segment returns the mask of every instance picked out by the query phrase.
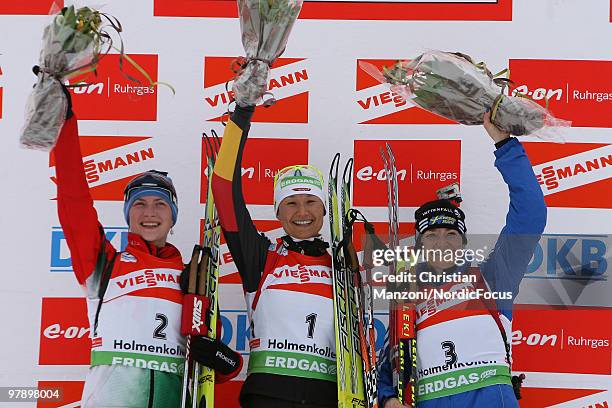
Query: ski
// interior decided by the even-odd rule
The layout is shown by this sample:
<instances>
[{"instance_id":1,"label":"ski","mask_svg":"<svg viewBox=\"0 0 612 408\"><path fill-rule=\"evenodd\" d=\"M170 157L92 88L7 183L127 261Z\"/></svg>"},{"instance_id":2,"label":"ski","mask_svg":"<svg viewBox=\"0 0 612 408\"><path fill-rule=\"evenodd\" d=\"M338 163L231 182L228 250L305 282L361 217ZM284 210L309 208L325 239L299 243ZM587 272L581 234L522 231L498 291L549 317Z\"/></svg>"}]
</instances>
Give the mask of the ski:
<instances>
[{"instance_id":1,"label":"ski","mask_svg":"<svg viewBox=\"0 0 612 408\"><path fill-rule=\"evenodd\" d=\"M355 273L359 276L359 266L352 246L352 223L349 224L347 216L350 210L351 185L353 160L349 160L344 169L341 185L339 186L339 178L340 154L336 154L331 164L328 187L329 214L332 254L334 315L335 325L337 369L338 397L338 406L344 408L365 407L363 346L362 341L365 337L360 308L360 281L355 279ZM340 192L340 201L337 199Z\"/></svg>"},{"instance_id":2,"label":"ski","mask_svg":"<svg viewBox=\"0 0 612 408\"><path fill-rule=\"evenodd\" d=\"M416 337L416 304L409 302L398 302L391 300L390 305L389 320L390 358L393 374L393 383L396 388L400 402L415 405L416 401L417 348ZM380 150L384 165L387 183L389 226L389 248L395 250L399 245L398 196L397 174L393 152L388 142L385 148ZM398 274L406 268L406 263L400 263L395 260L389 264L390 274ZM416 290L415 284L410 284L409 291ZM411 262L412 268L415 263Z\"/></svg>"},{"instance_id":3,"label":"ski","mask_svg":"<svg viewBox=\"0 0 612 408\"><path fill-rule=\"evenodd\" d=\"M351 408L350 401L350 379L347 374L350 369L350 354L348 328L348 321L346 305L346 286L344 268L344 259L341 246L340 213L338 206L338 177L340 154L336 154L331 164L328 183L329 220L330 226L332 258L333 293L333 306L334 316L337 370L338 408Z\"/></svg>"},{"instance_id":4,"label":"ski","mask_svg":"<svg viewBox=\"0 0 612 408\"><path fill-rule=\"evenodd\" d=\"M221 229L219 224L212 193L211 182L216 155L220 144L216 134L213 130L213 138L203 135L203 141L206 145L208 187L205 208L205 216L203 234L200 241L202 245L195 245L189 265L188 274L188 287L184 302L184 314L183 319L188 321L192 328L204 326L206 330L196 334L202 334L215 340L218 314L219 249ZM186 335L185 360L182 388L181 408L212 408L214 404L214 393L215 377L214 370L200 364L192 359L190 353L192 336L192 332ZM209 314L203 316L202 311L209 307Z\"/></svg>"},{"instance_id":5,"label":"ski","mask_svg":"<svg viewBox=\"0 0 612 408\"><path fill-rule=\"evenodd\" d=\"M363 335L363 324L360 318L362 314L360 303L360 288L358 276L360 272L359 264L352 240L352 223L349 218L351 207L351 185L353 165L352 157L347 162L344 168L341 189L340 215L342 228L342 244L344 260L344 268L346 275L346 293L348 321L348 330L350 342L351 364L350 376L351 380L351 392L358 397L351 400L355 406L365 406L364 371L364 366L361 342Z\"/></svg>"},{"instance_id":6,"label":"ski","mask_svg":"<svg viewBox=\"0 0 612 408\"><path fill-rule=\"evenodd\" d=\"M375 336L375 331L373 317L373 305L371 273L372 265L371 256L375 246L380 247L385 245L377 245L373 242L374 236L374 227L365 218L362 213L357 210L349 208L346 213L343 231L343 246L347 259L348 270L351 276L349 286L353 296L349 298L354 309L353 316L353 347L359 355L361 365L357 368L362 370L362 378L365 406L369 408L377 408L377 382ZM364 268L361 268L352 238L353 226L356 220L363 221L366 232L363 263ZM362 269L366 275L366 285L363 284ZM350 181L346 186L350 188Z\"/></svg>"},{"instance_id":7,"label":"ski","mask_svg":"<svg viewBox=\"0 0 612 408\"><path fill-rule=\"evenodd\" d=\"M204 135L203 139L206 144L207 168L207 192L205 208L205 218L202 242L207 254L205 261L207 273L205 284L202 288L206 297L210 298L210 313L207 319L208 332L207 337L215 340L217 336L218 302L220 241L221 230L212 192L212 176L216 158L220 145L219 138L213 129L211 137ZM210 408L214 407L215 374L213 369L194 363L194 378L198 378L194 385L194 395L196 395L194 408Z\"/></svg>"}]
</instances>

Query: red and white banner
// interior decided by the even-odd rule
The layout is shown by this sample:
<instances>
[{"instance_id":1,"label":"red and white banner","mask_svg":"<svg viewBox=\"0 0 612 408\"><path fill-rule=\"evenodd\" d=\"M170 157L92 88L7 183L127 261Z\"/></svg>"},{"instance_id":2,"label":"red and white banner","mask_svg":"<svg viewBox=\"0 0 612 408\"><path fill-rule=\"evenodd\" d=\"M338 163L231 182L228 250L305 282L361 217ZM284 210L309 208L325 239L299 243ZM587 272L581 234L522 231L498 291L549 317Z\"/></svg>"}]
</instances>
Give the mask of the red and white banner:
<instances>
[{"instance_id":1,"label":"red and white banner","mask_svg":"<svg viewBox=\"0 0 612 408\"><path fill-rule=\"evenodd\" d=\"M58 401L49 401L39 400L37 404L37 408L80 408L80 403L85 381L38 381L38 389L56 389L60 391L61 395L61 399Z\"/></svg>"},{"instance_id":2,"label":"red and white banner","mask_svg":"<svg viewBox=\"0 0 612 408\"><path fill-rule=\"evenodd\" d=\"M578 389L556 388L542 388L522 387L521 392L522 399L518 403L523 408L549 407L562 408L573 408L577 407L596 408L609 408L612 404L612 398L609 392L601 389Z\"/></svg>"},{"instance_id":3,"label":"red and white banner","mask_svg":"<svg viewBox=\"0 0 612 408\"><path fill-rule=\"evenodd\" d=\"M421 108L390 90L388 85L382 84L359 66L360 62L370 63L380 69L391 66L396 63L398 59L358 59L357 63L355 105L356 116L358 124L452 124L456 123L427 111Z\"/></svg>"},{"instance_id":4,"label":"red and white banner","mask_svg":"<svg viewBox=\"0 0 612 408\"><path fill-rule=\"evenodd\" d=\"M612 2L480 0L306 0L281 57L272 65L268 85L278 103L269 108L257 106L239 171L245 200L257 228L272 240L285 234L273 212L273 176L286 165L309 163L320 168L326 179L333 154L354 158L352 205L363 212L384 242L388 239L387 182L379 149L392 145L398 174L400 243L413 244L415 206L436 198L436 189L459 182L465 200L462 204L472 232L494 235L503 226L508 209L508 189L495 166L494 145L481 126L464 126L435 115L399 97L360 68L361 61L381 68L431 49L465 52L495 73L509 67L513 86L544 106L547 102L554 116L573 122L564 132L565 144L548 143L532 137L521 137L548 206L548 223L520 285L513 329L515 372L527 372L521 407L602 407L612 405L612 381L608 308L612 306L609 283L612 173L612 62L609 45ZM151 81L118 53L121 43L115 35L110 54L103 57L96 71L69 80L70 90L81 133L80 140L85 176L106 236L118 250L126 245L129 228L122 223L123 188L130 179L148 169L168 170L179 191L180 217L169 240L188 259L196 239L200 238L207 179L204 148L199 137L213 127L221 138L228 107L234 109L231 92L232 62L244 53L235 0L109 0L98 7L121 21L124 50L150 75ZM39 62L42 32L60 8L84 2L60 0L0 0L0 23L4 41L0 47L0 147L4 213L0 246L6 254L0 309L10 311L18 305L20 313L7 313L2 326L9 335L0 339L0 387L60 383L65 387L65 401L39 406L77 408L89 360L89 328L84 300L72 273L71 257L56 209L56 158L18 147L25 106L35 80L30 68ZM223 341L246 357L244 368L236 381L217 386L217 406L238 408L238 393L248 367L250 325L239 274L222 235L219 296ZM385 304L377 304L375 323L378 347L382 346L387 321ZM363 224L354 224L356 250L362 251ZM163 86L150 84L159 81L171 84L176 93ZM328 239L328 218L321 233ZM525 309L524 304L535 304L537 311ZM568 311L550 308L571 305Z\"/></svg>"},{"instance_id":5,"label":"red and white banner","mask_svg":"<svg viewBox=\"0 0 612 408\"><path fill-rule=\"evenodd\" d=\"M71 85L83 83L87 86L70 88L73 102L73 110L78 118L88 120L155 121L157 117L157 92L165 87L153 86L141 72L140 72L124 58L121 70L120 55L110 54L102 58L95 71L82 76L75 77L70 80ZM154 84L157 80L158 62L158 56L149 54L129 55L149 75ZM133 79L140 81L135 83Z\"/></svg>"},{"instance_id":6,"label":"red and white banner","mask_svg":"<svg viewBox=\"0 0 612 408\"><path fill-rule=\"evenodd\" d=\"M242 284L242 282L237 269L227 245L224 234L221 234L219 260L220 269L219 280L221 284ZM274 220L252 220L259 232L263 233L273 242L278 238L285 235L280 225L280 221ZM200 237L203 237L204 227L204 222L203 218L200 222ZM203 245L202 239L199 245Z\"/></svg>"},{"instance_id":7,"label":"red and white banner","mask_svg":"<svg viewBox=\"0 0 612 408\"><path fill-rule=\"evenodd\" d=\"M612 208L612 200L610 200L610 191L612 191L612 145L603 143L567 143L563 144L549 143L525 142L524 145L545 197L546 202L549 207L602 208Z\"/></svg>"},{"instance_id":8,"label":"red and white banner","mask_svg":"<svg viewBox=\"0 0 612 408\"><path fill-rule=\"evenodd\" d=\"M274 201L274 177L279 170L287 166L295 164L308 164L308 139L281 139L259 138L248 138L244 150L241 169L244 197L246 204L255 204L272 205ZM203 204L206 200L207 183L206 166L206 148L204 139L202 143L201 172L201 192L200 199ZM283 154L279 155L280 150Z\"/></svg>"},{"instance_id":9,"label":"red and white banner","mask_svg":"<svg viewBox=\"0 0 612 408\"><path fill-rule=\"evenodd\" d=\"M379 152L381 148L385 149L385 143L389 143L394 153L397 175L399 206L404 207L413 207L418 206L427 201L436 199L436 190L451 183L460 182L461 142L457 140L356 140L354 144L354 172L353 205L358 206L387 206L387 188L386 175L383 162Z\"/></svg>"},{"instance_id":10,"label":"red and white banner","mask_svg":"<svg viewBox=\"0 0 612 408\"><path fill-rule=\"evenodd\" d=\"M266 109L258 109L252 118L253 122L295 123L308 123L308 110L309 92L311 85L308 72L309 66L308 60L301 58L279 58L272 66L268 83L268 91L272 93L277 101L274 105ZM206 57L204 61L204 98L205 116L207 120L219 120L227 113L228 105L233 99L232 87L234 75L230 68L236 57Z\"/></svg>"},{"instance_id":11,"label":"red and white banner","mask_svg":"<svg viewBox=\"0 0 612 408\"><path fill-rule=\"evenodd\" d=\"M576 308L560 310L551 309L547 310L535 305L518 305L513 314L513 331L511 339L514 371L611 375L612 351L610 344L612 340L612 308Z\"/></svg>"},{"instance_id":12,"label":"red and white banner","mask_svg":"<svg viewBox=\"0 0 612 408\"><path fill-rule=\"evenodd\" d=\"M300 15L300 19L359 20L494 20L507 21L512 19L512 0L448 0L444 1L396 0L387 1L377 0L306 0ZM159 16L192 17L237 17L237 7L233 2L213 0L154 0L154 15Z\"/></svg>"},{"instance_id":13,"label":"red and white banner","mask_svg":"<svg viewBox=\"0 0 612 408\"><path fill-rule=\"evenodd\" d=\"M83 155L84 168L91 195L94 200L123 201L124 197L124 189L129 180L143 172L158 167L159 161L156 156L158 149L153 138L142 136L80 136L81 151ZM55 158L52 153L50 160L51 179L55 184Z\"/></svg>"},{"instance_id":14,"label":"red and white banner","mask_svg":"<svg viewBox=\"0 0 612 408\"><path fill-rule=\"evenodd\" d=\"M39 365L89 365L91 341L89 337L90 331L85 298L59 298L45 297L42 301L39 360Z\"/></svg>"},{"instance_id":15,"label":"red and white banner","mask_svg":"<svg viewBox=\"0 0 612 408\"><path fill-rule=\"evenodd\" d=\"M556 117L572 121L572 127L612 127L612 85L607 81L602 81L601 78L612 74L612 61L592 60L511 59L509 66L511 74L511 78L514 82L513 89L543 104L547 101L549 108Z\"/></svg>"},{"instance_id":16,"label":"red and white banner","mask_svg":"<svg viewBox=\"0 0 612 408\"><path fill-rule=\"evenodd\" d=\"M0 4L0 15L4 14L9 15L44 15L59 11L64 5L64 0L29 0L25 1L21 0L3 0Z\"/></svg>"}]
</instances>

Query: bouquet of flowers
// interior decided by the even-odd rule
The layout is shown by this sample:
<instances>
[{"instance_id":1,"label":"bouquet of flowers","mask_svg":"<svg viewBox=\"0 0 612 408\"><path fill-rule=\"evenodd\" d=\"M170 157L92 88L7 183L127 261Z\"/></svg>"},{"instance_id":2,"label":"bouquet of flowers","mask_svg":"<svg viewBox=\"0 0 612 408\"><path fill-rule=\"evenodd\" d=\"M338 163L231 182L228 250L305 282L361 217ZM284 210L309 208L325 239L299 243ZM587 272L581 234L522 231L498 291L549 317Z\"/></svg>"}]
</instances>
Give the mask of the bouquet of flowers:
<instances>
[{"instance_id":1,"label":"bouquet of flowers","mask_svg":"<svg viewBox=\"0 0 612 408\"><path fill-rule=\"evenodd\" d=\"M504 92L510 80L491 74L484 63L474 64L469 56L459 53L451 53L439 51L431 51L422 54L412 60L398 61L393 67L384 67L381 73L374 65L363 62L359 63L363 69L382 83L389 84L392 91L400 95L406 100L410 100L425 110L466 125L483 124L483 114L491 110L491 120L497 127L516 136L528 135L540 130L569 126L570 122L556 118L546 109L524 95L507 96ZM538 132L538 136L542 136L542 132Z\"/></svg>"},{"instance_id":2,"label":"bouquet of flowers","mask_svg":"<svg viewBox=\"0 0 612 408\"><path fill-rule=\"evenodd\" d=\"M117 19L109 15L88 7L77 8L70 6L62 9L45 28L43 34L43 42L38 65L33 68L38 79L28 99L26 110L25 124L22 130L20 141L24 147L49 151L55 144L66 118L68 107L68 96L64 82L73 77L95 71L99 60L113 48L121 54L120 66L124 58L145 77L152 86L158 83L166 85L174 92L170 85L159 82L154 83L144 69L128 56L124 54L122 40L120 48L115 47L109 31L115 33L121 39L122 26ZM131 81L140 82L126 74Z\"/></svg>"},{"instance_id":3,"label":"bouquet of flowers","mask_svg":"<svg viewBox=\"0 0 612 408\"><path fill-rule=\"evenodd\" d=\"M286 46L290 32L302 6L303 0L238 0L238 7L242 37L242 41L246 54L246 59L237 72L237 76L233 84L234 97L237 103L243 106L254 105L258 103L267 90L267 81L271 65L283 52ZM273 103L273 99L267 103Z\"/></svg>"}]
</instances>

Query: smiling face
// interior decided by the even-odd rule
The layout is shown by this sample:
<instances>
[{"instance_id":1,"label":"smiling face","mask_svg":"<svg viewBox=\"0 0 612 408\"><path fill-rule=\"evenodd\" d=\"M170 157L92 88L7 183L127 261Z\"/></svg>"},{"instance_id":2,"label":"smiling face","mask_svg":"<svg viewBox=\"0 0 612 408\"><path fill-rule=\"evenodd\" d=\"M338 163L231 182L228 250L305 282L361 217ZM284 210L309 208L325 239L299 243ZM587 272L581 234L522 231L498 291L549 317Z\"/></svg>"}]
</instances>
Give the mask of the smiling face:
<instances>
[{"instance_id":1,"label":"smiling face","mask_svg":"<svg viewBox=\"0 0 612 408\"><path fill-rule=\"evenodd\" d=\"M158 247L163 247L166 242L168 234L173 224L171 207L164 200L156 196L145 196L137 199L129 209L129 221L130 231L144 237L142 238Z\"/></svg>"},{"instance_id":2,"label":"smiling face","mask_svg":"<svg viewBox=\"0 0 612 408\"><path fill-rule=\"evenodd\" d=\"M435 253L426 254L429 265L433 267L437 272L451 267L455 265L455 260L446 260L449 258L438 255L451 252L454 254L463 247L463 237L457 230L441 227L430 229L424 232L421 238L422 245L424 250L436 250Z\"/></svg>"},{"instance_id":3,"label":"smiling face","mask_svg":"<svg viewBox=\"0 0 612 408\"><path fill-rule=\"evenodd\" d=\"M290 196L282 200L278 207L277 216L283 228L287 234L294 238L301 239L306 239L318 236L322 227L325 211L324 205L318 197L308 194L299 194Z\"/></svg>"}]
</instances>

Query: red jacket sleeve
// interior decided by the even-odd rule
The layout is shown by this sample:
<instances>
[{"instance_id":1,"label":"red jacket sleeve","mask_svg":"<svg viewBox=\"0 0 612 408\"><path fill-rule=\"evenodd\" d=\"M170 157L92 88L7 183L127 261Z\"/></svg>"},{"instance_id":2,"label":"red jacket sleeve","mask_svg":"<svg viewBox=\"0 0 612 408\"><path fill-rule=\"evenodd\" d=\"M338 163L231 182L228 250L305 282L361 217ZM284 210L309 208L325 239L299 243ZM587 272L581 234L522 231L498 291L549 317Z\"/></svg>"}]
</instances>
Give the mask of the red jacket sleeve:
<instances>
[{"instance_id":1,"label":"red jacket sleeve","mask_svg":"<svg viewBox=\"0 0 612 408\"><path fill-rule=\"evenodd\" d=\"M89 190L85 175L78 136L77 116L73 116L65 122L53 152L56 164L57 202L59 219L70 251L73 269L79 283L84 284L87 279L94 271L98 255L103 247L109 259L115 251L111 244L105 239L98 218Z\"/></svg>"}]
</instances>

